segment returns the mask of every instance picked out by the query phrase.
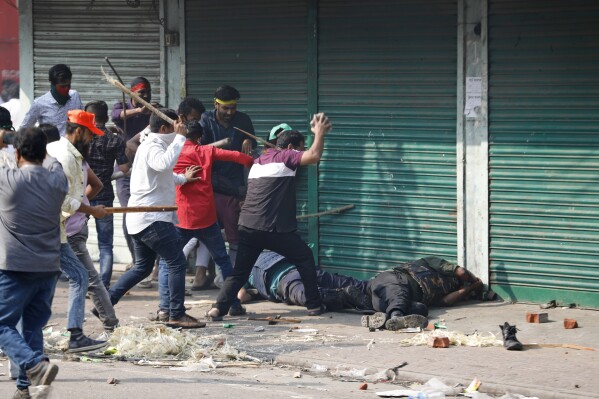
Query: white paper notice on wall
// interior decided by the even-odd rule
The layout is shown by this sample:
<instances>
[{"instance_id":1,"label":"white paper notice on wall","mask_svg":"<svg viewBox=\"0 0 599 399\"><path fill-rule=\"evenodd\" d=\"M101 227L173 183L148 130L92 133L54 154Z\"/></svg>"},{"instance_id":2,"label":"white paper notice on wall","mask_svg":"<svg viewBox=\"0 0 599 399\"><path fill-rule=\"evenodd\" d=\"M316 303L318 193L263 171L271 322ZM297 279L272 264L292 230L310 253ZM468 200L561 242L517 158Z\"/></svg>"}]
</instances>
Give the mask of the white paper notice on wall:
<instances>
[{"instance_id":1,"label":"white paper notice on wall","mask_svg":"<svg viewBox=\"0 0 599 399\"><path fill-rule=\"evenodd\" d=\"M464 111L464 115L469 118L474 118L478 115L482 101L482 77L466 77L466 91Z\"/></svg>"}]
</instances>

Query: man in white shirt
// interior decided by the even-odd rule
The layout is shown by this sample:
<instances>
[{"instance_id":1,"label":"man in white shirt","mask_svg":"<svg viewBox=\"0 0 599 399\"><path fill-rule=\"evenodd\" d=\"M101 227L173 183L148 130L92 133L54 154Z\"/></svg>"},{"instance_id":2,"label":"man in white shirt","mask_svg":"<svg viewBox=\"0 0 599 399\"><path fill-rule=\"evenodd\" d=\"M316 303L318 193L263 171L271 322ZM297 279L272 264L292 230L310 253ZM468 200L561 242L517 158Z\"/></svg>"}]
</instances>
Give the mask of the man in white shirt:
<instances>
[{"instance_id":1,"label":"man in white shirt","mask_svg":"<svg viewBox=\"0 0 599 399\"><path fill-rule=\"evenodd\" d=\"M49 69L49 80L51 84L51 89L45 94L35 100L23 120L20 127L32 127L37 123L41 124L48 123L57 127L61 136L65 137L66 131L67 115L69 111L83 108L83 106L78 92L71 89L72 74L70 68L64 64L58 64Z\"/></svg>"},{"instance_id":2,"label":"man in white shirt","mask_svg":"<svg viewBox=\"0 0 599 399\"><path fill-rule=\"evenodd\" d=\"M201 322L185 313L184 300L186 260L182 250L183 246L174 224L176 216L176 212L142 212L128 214L126 220L127 228L133 240L135 255L135 265L120 278L109 290L112 303L116 304L124 294L145 278L151 274L157 254L165 261L168 268L169 307L169 321L166 325L177 328L195 328L204 327L205 323ZM197 180L194 176L199 169L195 166L189 168L184 175L174 175L173 170L186 139L186 127L180 120L174 126L153 114L150 119L151 132L139 146L132 167L129 207L144 206L175 206L175 185ZM161 111L173 120L177 121L178 117L174 110L163 109Z\"/></svg>"}]
</instances>

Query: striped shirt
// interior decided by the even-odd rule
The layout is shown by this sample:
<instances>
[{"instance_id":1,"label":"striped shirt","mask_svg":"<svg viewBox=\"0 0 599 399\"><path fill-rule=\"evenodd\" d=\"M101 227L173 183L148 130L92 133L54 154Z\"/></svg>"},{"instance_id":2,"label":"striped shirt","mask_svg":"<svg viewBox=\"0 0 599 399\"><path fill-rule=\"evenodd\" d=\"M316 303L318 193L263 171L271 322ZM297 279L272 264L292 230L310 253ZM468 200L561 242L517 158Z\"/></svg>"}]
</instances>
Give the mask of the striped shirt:
<instances>
[{"instance_id":1,"label":"striped shirt","mask_svg":"<svg viewBox=\"0 0 599 399\"><path fill-rule=\"evenodd\" d=\"M66 123L68 119L67 115L68 111L76 109L83 109L82 103L78 92L74 90L69 91L70 98L65 105L61 105L55 100L50 91L34 100L33 104L25 116L20 128L31 127L37 123L41 124L46 123L52 124L58 128L60 135L64 137L66 133Z\"/></svg>"},{"instance_id":2,"label":"striped shirt","mask_svg":"<svg viewBox=\"0 0 599 399\"><path fill-rule=\"evenodd\" d=\"M295 180L296 172L300 164L303 152L289 149L282 150L270 148L261 156L255 160L248 177L248 192L239 219L239 225L252 229L273 232L292 232L297 230L296 209L296 195Z\"/></svg>"}]
</instances>

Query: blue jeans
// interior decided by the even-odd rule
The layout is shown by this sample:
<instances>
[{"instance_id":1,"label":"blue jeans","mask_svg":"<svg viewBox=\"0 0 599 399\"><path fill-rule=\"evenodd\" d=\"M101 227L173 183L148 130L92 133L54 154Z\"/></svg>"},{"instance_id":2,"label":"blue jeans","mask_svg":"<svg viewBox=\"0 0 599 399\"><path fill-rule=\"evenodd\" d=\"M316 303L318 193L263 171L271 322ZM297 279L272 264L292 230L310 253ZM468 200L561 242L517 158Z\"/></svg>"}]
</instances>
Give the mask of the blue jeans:
<instances>
[{"instance_id":1,"label":"blue jeans","mask_svg":"<svg viewBox=\"0 0 599 399\"><path fill-rule=\"evenodd\" d=\"M19 273L0 270L0 346L6 355L19 366L20 371L16 386L22 390L30 384L24 372L47 358L43 353L43 336L42 329L47 323L51 315L51 308L57 280L58 273L54 276L35 277L35 273ZM21 318L23 325L23 336L18 332L16 326Z\"/></svg>"},{"instance_id":2,"label":"blue jeans","mask_svg":"<svg viewBox=\"0 0 599 399\"><path fill-rule=\"evenodd\" d=\"M68 243L61 243L60 260L60 267L62 271L69 279L69 298L67 322L67 329L71 329L75 328L82 329L84 320L85 302L85 297L88 289L89 279L87 270L77 257Z\"/></svg>"},{"instance_id":3,"label":"blue jeans","mask_svg":"<svg viewBox=\"0 0 599 399\"><path fill-rule=\"evenodd\" d=\"M95 218L98 245L100 256L100 275L102 282L107 289L110 285L113 268L113 237L114 233L113 214L109 214L102 219ZM113 207L113 201L91 201L90 206L103 205L107 207Z\"/></svg>"},{"instance_id":4,"label":"blue jeans","mask_svg":"<svg viewBox=\"0 0 599 399\"><path fill-rule=\"evenodd\" d=\"M229 255L227 253L225 243L221 233L221 230L217 222L212 225L202 229L190 230L177 227L177 231L183 243L187 243L192 238L196 238L204 244L210 253L215 263L221 270L223 279L232 274L233 269ZM159 264L159 278L160 310L168 310L169 297L168 276L168 269L162 258Z\"/></svg>"},{"instance_id":5,"label":"blue jeans","mask_svg":"<svg viewBox=\"0 0 599 399\"><path fill-rule=\"evenodd\" d=\"M170 319L178 319L185 314L184 300L185 280L185 275L187 263L182 250L183 244L175 227L172 223L158 221L153 223L145 229L139 233L131 235L134 244L135 254L135 263L133 267L119 278L109 291L112 303L116 304L125 293L152 273L157 254L168 270L168 306L164 307L169 310Z\"/></svg>"}]
</instances>

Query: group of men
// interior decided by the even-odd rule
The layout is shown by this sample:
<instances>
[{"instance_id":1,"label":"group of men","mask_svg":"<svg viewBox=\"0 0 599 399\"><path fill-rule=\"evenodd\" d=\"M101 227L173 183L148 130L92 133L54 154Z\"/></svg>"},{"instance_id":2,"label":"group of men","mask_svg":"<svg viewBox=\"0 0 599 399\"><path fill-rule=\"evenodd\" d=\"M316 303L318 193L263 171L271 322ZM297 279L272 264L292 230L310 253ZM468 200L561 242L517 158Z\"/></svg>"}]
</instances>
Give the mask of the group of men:
<instances>
[{"instance_id":1,"label":"group of men","mask_svg":"<svg viewBox=\"0 0 599 399\"><path fill-rule=\"evenodd\" d=\"M115 104L110 117L119 129L105 127L109 119L107 103L93 100L83 107L79 94L71 88L72 74L68 66L59 63L49 70L50 91L35 100L16 134L5 123L0 130L0 149L9 140L16 150L16 165L0 165L0 296L0 347L20 369L14 398L29 398L29 385L50 385L59 369L43 355L42 328L48 321L57 278L61 271L69 281L68 323L70 352L95 350L107 343L82 334L86 293L90 294L94 307L91 312L100 319L107 333L115 329L119 322L113 306L132 288L150 275L158 258L160 304L155 318L174 328L200 328L206 324L187 314L184 307L186 258L183 247L190 242L201 242L216 263L224 280L215 304L205 315L211 321L221 320L225 315L238 316L247 312L241 303L249 298L244 286L249 280L264 298L305 306L311 317L347 306L378 312L363 318L364 326L394 329L427 324L427 305L450 304L479 289L483 284L466 270L438 258L426 258L380 274L370 282L318 271L311 251L297 233L295 179L299 167L320 162L326 136L332 127L325 114L316 114L310 122L314 140L306 151L306 137L286 124L275 126L268 136L269 147L255 160L251 155L257 144L254 137L240 133L238 129L254 134L250 117L236 109L241 94L231 86L219 86L214 95L214 110L206 111L200 100L185 97L176 112L156 105L174 124L151 112L145 104L151 102L151 85L143 76L131 81L131 91L142 99ZM120 205L134 208L177 205L177 212L134 212L126 215L123 227L135 264L111 285L113 226L111 208L115 197L110 180L115 169L131 175L116 181ZM100 253L100 274L96 271L86 246L88 216L95 217ZM228 137L227 150L210 145ZM206 270L199 267L196 280L206 279ZM228 252L220 229L224 229L229 248ZM244 168L250 168L246 183Z\"/></svg>"}]
</instances>

